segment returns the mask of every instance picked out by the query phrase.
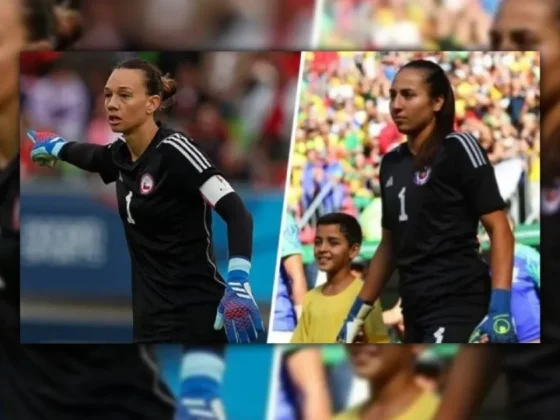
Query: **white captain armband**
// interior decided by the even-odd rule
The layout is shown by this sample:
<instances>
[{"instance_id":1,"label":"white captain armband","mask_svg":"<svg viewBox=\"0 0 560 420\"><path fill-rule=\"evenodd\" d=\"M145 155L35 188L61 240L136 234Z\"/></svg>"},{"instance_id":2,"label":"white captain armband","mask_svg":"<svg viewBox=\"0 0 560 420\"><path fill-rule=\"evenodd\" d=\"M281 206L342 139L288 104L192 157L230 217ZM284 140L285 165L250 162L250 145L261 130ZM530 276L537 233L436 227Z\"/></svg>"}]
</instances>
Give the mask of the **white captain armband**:
<instances>
[{"instance_id":1,"label":"white captain armband","mask_svg":"<svg viewBox=\"0 0 560 420\"><path fill-rule=\"evenodd\" d=\"M230 184L220 175L215 175L210 178L200 187L200 191L202 195L209 204L213 207L217 204L220 199L234 191Z\"/></svg>"}]
</instances>

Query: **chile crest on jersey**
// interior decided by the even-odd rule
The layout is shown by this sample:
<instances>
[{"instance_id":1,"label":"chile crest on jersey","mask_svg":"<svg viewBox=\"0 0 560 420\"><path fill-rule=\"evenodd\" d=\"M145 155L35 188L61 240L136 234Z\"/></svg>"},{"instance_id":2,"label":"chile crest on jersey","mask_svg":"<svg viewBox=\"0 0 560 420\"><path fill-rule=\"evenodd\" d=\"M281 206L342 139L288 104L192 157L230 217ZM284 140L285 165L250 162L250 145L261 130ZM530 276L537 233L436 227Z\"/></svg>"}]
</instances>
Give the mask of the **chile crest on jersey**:
<instances>
[{"instance_id":1,"label":"chile crest on jersey","mask_svg":"<svg viewBox=\"0 0 560 420\"><path fill-rule=\"evenodd\" d=\"M414 172L414 183L419 186L423 185L427 183L430 177L431 173L431 168L430 166L426 166L422 170Z\"/></svg>"},{"instance_id":2,"label":"chile crest on jersey","mask_svg":"<svg viewBox=\"0 0 560 420\"><path fill-rule=\"evenodd\" d=\"M140 180L140 186L139 190L142 195L146 195L150 193L153 189L154 185L154 180L152 176L148 173L144 173L146 174L143 174Z\"/></svg>"}]
</instances>

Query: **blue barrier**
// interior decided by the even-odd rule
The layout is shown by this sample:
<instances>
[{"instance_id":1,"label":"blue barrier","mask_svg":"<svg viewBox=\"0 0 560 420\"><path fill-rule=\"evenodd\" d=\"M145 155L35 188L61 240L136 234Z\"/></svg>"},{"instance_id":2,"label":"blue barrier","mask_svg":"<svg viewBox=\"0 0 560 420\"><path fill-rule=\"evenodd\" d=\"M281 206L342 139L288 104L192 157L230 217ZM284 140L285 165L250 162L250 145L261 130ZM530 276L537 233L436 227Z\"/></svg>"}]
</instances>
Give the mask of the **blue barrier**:
<instances>
[{"instance_id":1,"label":"blue barrier","mask_svg":"<svg viewBox=\"0 0 560 420\"><path fill-rule=\"evenodd\" d=\"M92 196L34 194L22 194L21 201L21 297L103 300L127 299L131 296L130 273L130 262L122 225L115 208ZM254 194L241 194L254 219L254 254L252 276L252 289L257 300L269 303L271 298L282 209L282 195L278 193ZM213 219L215 253L220 271L224 274L227 269L227 231L224 223L216 213Z\"/></svg>"}]
</instances>

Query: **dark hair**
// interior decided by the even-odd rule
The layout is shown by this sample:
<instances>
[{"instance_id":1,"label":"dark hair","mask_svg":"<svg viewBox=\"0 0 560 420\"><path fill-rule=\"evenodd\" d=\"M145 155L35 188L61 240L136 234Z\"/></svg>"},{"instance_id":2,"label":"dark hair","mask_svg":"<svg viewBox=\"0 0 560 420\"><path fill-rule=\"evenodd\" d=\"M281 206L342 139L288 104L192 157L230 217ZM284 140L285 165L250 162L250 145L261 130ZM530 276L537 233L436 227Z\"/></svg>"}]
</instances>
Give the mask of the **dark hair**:
<instances>
[{"instance_id":1,"label":"dark hair","mask_svg":"<svg viewBox=\"0 0 560 420\"><path fill-rule=\"evenodd\" d=\"M361 245L363 238L362 230L360 225L356 218L350 215L343 213L330 213L320 217L317 222L317 226L324 225L339 225L340 229L350 246L357 245L355 244Z\"/></svg>"},{"instance_id":2,"label":"dark hair","mask_svg":"<svg viewBox=\"0 0 560 420\"><path fill-rule=\"evenodd\" d=\"M114 69L128 69L139 70L143 72L145 77L145 85L148 95L156 95L160 96L162 101L159 110L165 110L171 107L173 103L174 96L177 90L176 83L168 74L164 75L158 67L148 61L137 58L126 60L118 64Z\"/></svg>"},{"instance_id":3,"label":"dark hair","mask_svg":"<svg viewBox=\"0 0 560 420\"><path fill-rule=\"evenodd\" d=\"M450 81L442 68L437 64L429 60L415 60L408 63L399 70L408 69L422 70L425 74L425 82L428 86L430 98L434 99L442 96L444 100L441 110L436 113L436 126L433 135L424 142L420 148L416 156L416 163L417 169L421 170L430 163L443 139L453 131L455 118L455 95Z\"/></svg>"},{"instance_id":4,"label":"dark hair","mask_svg":"<svg viewBox=\"0 0 560 420\"><path fill-rule=\"evenodd\" d=\"M53 4L48 0L26 0L23 4L23 18L26 29L28 42L33 42L47 40L54 42L56 38L56 18L54 12Z\"/></svg>"}]
</instances>

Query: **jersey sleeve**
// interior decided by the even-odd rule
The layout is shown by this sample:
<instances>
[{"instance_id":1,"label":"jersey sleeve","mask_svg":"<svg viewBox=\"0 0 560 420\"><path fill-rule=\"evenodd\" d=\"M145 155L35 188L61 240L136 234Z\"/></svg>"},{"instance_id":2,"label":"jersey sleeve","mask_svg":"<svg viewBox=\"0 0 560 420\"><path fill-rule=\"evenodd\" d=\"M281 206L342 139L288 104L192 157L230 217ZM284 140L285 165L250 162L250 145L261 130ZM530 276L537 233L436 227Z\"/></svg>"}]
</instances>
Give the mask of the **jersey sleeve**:
<instances>
[{"instance_id":1,"label":"jersey sleeve","mask_svg":"<svg viewBox=\"0 0 560 420\"><path fill-rule=\"evenodd\" d=\"M209 158L192 139L179 133L175 133L162 140L158 147L164 156L166 163L170 168L170 172L173 177L174 184L183 189L194 191L200 190L203 185L213 176L217 176L217 180L221 179L221 174Z\"/></svg>"},{"instance_id":2,"label":"jersey sleeve","mask_svg":"<svg viewBox=\"0 0 560 420\"><path fill-rule=\"evenodd\" d=\"M117 180L118 174L118 169L113 160L113 147L119 147L121 140L118 140L106 146L91 144L72 142L67 143L60 151L60 158L65 161L81 169L94 173L98 173L101 177L104 183L108 184Z\"/></svg>"},{"instance_id":3,"label":"jersey sleeve","mask_svg":"<svg viewBox=\"0 0 560 420\"><path fill-rule=\"evenodd\" d=\"M283 233L281 248L281 258L285 258L289 256L303 253L302 246L299 237L299 229L296 223L295 219L291 214L287 214L286 218L287 218L285 227Z\"/></svg>"},{"instance_id":4,"label":"jersey sleeve","mask_svg":"<svg viewBox=\"0 0 560 420\"><path fill-rule=\"evenodd\" d=\"M474 136L468 133L453 133L446 138L447 146L450 153L448 157L451 161L449 163L467 200L473 207L479 216L485 215L494 211L505 209L505 203L500 193L493 167L489 160L486 152L482 147Z\"/></svg>"}]
</instances>

